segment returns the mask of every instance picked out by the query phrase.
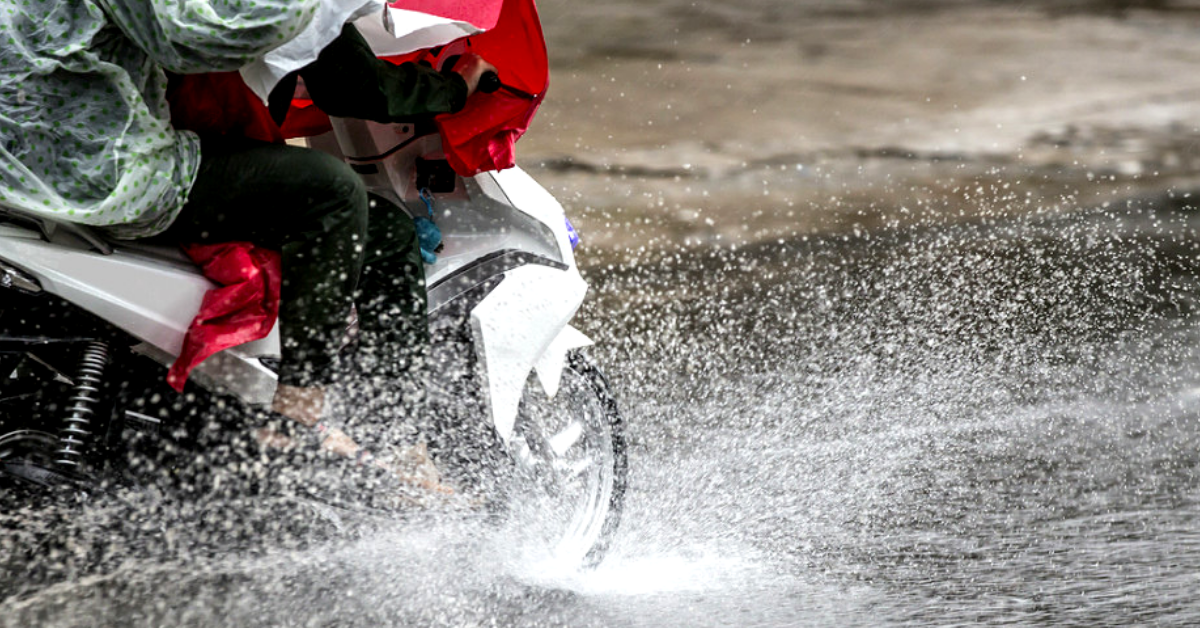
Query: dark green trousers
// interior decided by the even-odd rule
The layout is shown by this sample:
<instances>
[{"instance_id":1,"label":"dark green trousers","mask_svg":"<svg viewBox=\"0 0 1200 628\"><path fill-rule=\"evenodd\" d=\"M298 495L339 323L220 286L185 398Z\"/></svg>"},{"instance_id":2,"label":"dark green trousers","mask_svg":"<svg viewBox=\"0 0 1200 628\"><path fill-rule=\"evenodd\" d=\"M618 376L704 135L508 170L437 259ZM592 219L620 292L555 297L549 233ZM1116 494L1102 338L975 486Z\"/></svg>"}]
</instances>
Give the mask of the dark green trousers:
<instances>
[{"instance_id":1,"label":"dark green trousers","mask_svg":"<svg viewBox=\"0 0 1200 628\"><path fill-rule=\"evenodd\" d=\"M355 300L358 314L359 336L353 348L351 366L357 374L381 377L395 384L414 384L413 373L424 367L430 341L427 314L427 294L424 272L415 226L409 215L400 208L382 199L372 198L370 202L367 238L363 270Z\"/></svg>"},{"instance_id":2,"label":"dark green trousers","mask_svg":"<svg viewBox=\"0 0 1200 628\"><path fill-rule=\"evenodd\" d=\"M357 300L362 343L367 343L376 359L368 364L382 375L397 376L409 369L428 344L423 269L411 220L400 209L384 205L371 209L363 181L347 164L330 155L309 149L237 138L203 138L200 170L182 212L163 237L182 243L243 240L282 252L282 285L279 321L282 344L280 382L298 387L331 384L337 356L345 338L352 305Z\"/></svg>"}]
</instances>

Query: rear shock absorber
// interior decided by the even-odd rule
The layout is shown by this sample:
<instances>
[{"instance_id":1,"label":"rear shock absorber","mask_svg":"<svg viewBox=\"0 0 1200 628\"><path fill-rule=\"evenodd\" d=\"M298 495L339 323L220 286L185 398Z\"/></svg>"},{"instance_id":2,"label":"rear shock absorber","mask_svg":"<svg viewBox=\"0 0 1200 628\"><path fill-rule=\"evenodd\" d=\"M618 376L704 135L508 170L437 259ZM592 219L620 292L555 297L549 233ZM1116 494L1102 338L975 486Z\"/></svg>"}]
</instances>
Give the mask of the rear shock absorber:
<instances>
[{"instance_id":1,"label":"rear shock absorber","mask_svg":"<svg viewBox=\"0 0 1200 628\"><path fill-rule=\"evenodd\" d=\"M96 407L100 401L100 388L106 368L109 362L109 346L103 342L95 341L87 343L84 347L69 398L70 405L64 418L59 435L60 448L55 453L55 464L66 470L80 471L84 464L88 448L91 444L93 437L91 429Z\"/></svg>"}]
</instances>

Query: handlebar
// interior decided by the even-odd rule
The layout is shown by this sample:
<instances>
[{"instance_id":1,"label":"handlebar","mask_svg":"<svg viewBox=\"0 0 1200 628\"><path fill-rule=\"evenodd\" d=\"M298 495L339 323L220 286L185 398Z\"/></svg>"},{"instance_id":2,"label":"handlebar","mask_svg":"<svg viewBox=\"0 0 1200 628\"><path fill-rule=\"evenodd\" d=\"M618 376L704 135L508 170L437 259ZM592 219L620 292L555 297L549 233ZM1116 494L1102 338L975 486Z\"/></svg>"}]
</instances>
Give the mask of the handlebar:
<instances>
[{"instance_id":1,"label":"handlebar","mask_svg":"<svg viewBox=\"0 0 1200 628\"><path fill-rule=\"evenodd\" d=\"M504 86L498 75L495 71L488 71L481 75L479 82L476 89L480 92L489 94L497 91ZM453 55L444 60L441 67L444 69L448 68L451 69L455 67L460 59L462 55Z\"/></svg>"},{"instance_id":2,"label":"handlebar","mask_svg":"<svg viewBox=\"0 0 1200 628\"><path fill-rule=\"evenodd\" d=\"M492 71L488 71L483 74L480 79L477 88L478 91L484 93L493 93L499 90L503 85L497 73Z\"/></svg>"}]
</instances>

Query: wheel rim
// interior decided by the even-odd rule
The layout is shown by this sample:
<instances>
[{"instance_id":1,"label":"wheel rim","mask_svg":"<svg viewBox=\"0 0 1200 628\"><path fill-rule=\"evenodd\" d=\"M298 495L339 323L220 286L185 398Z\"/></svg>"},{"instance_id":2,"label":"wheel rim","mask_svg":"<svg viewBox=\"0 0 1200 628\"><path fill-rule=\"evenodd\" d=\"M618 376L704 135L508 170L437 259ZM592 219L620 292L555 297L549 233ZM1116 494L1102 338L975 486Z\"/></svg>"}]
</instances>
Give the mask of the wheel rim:
<instances>
[{"instance_id":1,"label":"wheel rim","mask_svg":"<svg viewBox=\"0 0 1200 628\"><path fill-rule=\"evenodd\" d=\"M616 463L612 430L605 407L583 375L570 367L564 370L558 395L549 400L539 384L531 382L523 399L511 448L518 472L518 486L513 501L517 522L533 550L548 553L548 558L571 565L583 565L601 537L614 488Z\"/></svg>"}]
</instances>

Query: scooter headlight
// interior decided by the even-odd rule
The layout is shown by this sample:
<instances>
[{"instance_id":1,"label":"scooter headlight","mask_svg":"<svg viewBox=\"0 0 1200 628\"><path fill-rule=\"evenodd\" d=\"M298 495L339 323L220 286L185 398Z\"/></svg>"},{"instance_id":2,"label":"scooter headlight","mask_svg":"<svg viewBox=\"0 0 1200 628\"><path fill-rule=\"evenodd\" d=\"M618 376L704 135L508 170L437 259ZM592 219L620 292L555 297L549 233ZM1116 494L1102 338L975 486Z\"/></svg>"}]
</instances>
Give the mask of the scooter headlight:
<instances>
[{"instance_id":1,"label":"scooter headlight","mask_svg":"<svg viewBox=\"0 0 1200 628\"><path fill-rule=\"evenodd\" d=\"M12 266L0 260L0 288L9 288L28 293L38 293L42 291L40 284L36 279L23 271Z\"/></svg>"},{"instance_id":2,"label":"scooter headlight","mask_svg":"<svg viewBox=\"0 0 1200 628\"><path fill-rule=\"evenodd\" d=\"M571 248L574 249L580 244L580 237L570 221L569 218L565 218L565 224Z\"/></svg>"}]
</instances>

